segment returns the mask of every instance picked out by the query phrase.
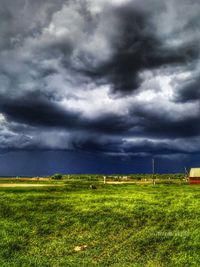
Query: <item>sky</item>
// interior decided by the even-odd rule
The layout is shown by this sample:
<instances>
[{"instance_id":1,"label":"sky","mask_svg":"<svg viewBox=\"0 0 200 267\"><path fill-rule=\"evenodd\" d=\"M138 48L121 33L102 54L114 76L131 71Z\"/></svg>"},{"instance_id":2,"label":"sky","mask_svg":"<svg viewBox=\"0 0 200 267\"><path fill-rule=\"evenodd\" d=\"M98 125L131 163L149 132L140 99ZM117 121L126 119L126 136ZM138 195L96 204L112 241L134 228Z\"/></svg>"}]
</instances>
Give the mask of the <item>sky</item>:
<instances>
[{"instance_id":1,"label":"sky","mask_svg":"<svg viewBox=\"0 0 200 267\"><path fill-rule=\"evenodd\" d=\"M200 166L200 20L200 2L196 0L80 0L0 0L0 175L48 175L55 172L72 173L124 173L151 172L151 159L155 159L157 172L183 172L185 167Z\"/></svg>"}]
</instances>

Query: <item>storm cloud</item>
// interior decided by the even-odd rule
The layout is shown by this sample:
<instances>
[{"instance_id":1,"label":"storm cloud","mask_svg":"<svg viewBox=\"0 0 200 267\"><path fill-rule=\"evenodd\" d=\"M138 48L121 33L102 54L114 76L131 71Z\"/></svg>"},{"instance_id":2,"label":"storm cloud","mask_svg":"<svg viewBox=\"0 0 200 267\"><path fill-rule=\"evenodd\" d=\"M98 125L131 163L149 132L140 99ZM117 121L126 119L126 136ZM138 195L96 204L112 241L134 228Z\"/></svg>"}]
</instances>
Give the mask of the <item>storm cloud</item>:
<instances>
[{"instance_id":1,"label":"storm cloud","mask_svg":"<svg viewBox=\"0 0 200 267\"><path fill-rule=\"evenodd\" d=\"M200 2L193 0L149 0L114 0L110 1L100 0L57 0L34 1L28 0L0 0L0 147L2 150L23 149L55 149L78 151L90 151L101 154L123 157L129 156L183 155L190 155L200 153L200 63L200 36L199 23Z\"/></svg>"}]
</instances>

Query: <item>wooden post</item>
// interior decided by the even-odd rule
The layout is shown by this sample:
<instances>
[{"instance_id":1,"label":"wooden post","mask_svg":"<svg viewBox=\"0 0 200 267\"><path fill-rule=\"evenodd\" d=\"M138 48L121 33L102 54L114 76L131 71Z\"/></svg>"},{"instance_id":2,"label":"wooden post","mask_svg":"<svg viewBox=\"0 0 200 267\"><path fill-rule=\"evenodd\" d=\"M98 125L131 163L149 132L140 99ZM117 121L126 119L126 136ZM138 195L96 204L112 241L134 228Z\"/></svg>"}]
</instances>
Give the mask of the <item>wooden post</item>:
<instances>
[{"instance_id":1,"label":"wooden post","mask_svg":"<svg viewBox=\"0 0 200 267\"><path fill-rule=\"evenodd\" d=\"M155 185L155 175L154 177L155 171L155 162L153 158L152 161L152 175L153 185Z\"/></svg>"}]
</instances>

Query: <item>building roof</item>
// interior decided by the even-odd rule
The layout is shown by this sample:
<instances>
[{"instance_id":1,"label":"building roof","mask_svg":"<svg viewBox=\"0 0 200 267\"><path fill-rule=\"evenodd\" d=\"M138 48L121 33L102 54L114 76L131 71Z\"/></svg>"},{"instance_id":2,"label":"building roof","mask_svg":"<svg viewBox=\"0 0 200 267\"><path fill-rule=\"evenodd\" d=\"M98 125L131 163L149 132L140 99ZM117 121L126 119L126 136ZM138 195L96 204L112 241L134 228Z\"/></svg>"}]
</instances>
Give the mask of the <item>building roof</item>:
<instances>
[{"instance_id":1,"label":"building roof","mask_svg":"<svg viewBox=\"0 0 200 267\"><path fill-rule=\"evenodd\" d=\"M189 177L193 178L197 177L200 177L200 168L191 168L190 170Z\"/></svg>"}]
</instances>

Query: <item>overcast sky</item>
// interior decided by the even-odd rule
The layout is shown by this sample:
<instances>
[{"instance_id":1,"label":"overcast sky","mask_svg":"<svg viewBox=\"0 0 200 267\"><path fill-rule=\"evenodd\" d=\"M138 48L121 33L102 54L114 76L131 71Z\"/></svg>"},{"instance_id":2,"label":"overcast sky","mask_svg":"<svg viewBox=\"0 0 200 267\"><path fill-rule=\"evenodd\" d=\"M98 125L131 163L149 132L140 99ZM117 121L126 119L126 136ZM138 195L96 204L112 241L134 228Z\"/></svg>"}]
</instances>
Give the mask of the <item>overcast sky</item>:
<instances>
[{"instance_id":1,"label":"overcast sky","mask_svg":"<svg viewBox=\"0 0 200 267\"><path fill-rule=\"evenodd\" d=\"M200 60L200 4L199 0L65 0L0 0L0 147L3 156L10 151L24 151L65 150L74 153L84 152L107 158L114 157L120 160L155 158L170 160L190 160L200 153Z\"/></svg>"}]
</instances>

